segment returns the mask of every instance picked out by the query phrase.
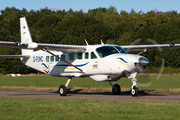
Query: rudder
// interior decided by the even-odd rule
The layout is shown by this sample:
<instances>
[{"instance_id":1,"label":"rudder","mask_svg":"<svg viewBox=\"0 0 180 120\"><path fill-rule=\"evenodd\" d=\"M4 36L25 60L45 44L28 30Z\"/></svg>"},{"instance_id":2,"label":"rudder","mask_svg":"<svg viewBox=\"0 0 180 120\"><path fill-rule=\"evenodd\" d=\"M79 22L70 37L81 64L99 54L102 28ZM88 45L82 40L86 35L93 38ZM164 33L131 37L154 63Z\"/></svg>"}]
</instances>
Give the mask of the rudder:
<instances>
[{"instance_id":1,"label":"rudder","mask_svg":"<svg viewBox=\"0 0 180 120\"><path fill-rule=\"evenodd\" d=\"M20 18L20 23L21 37L21 42L24 43L32 43L33 42L32 39L28 25L25 17L21 17L23 18ZM29 55L34 51L32 50L28 50L22 49L21 52L22 50L22 55Z\"/></svg>"}]
</instances>

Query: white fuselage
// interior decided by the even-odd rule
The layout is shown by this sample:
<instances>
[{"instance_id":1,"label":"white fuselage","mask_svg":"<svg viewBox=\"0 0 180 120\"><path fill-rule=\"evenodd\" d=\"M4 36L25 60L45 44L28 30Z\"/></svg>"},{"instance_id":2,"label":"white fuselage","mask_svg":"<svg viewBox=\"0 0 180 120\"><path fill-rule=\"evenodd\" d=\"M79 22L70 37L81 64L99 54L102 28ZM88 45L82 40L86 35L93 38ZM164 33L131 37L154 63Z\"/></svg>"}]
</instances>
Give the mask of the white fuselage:
<instances>
[{"instance_id":1,"label":"white fuselage","mask_svg":"<svg viewBox=\"0 0 180 120\"><path fill-rule=\"evenodd\" d=\"M81 53L69 53L63 54L62 52L52 51L55 55L57 55L65 60L70 63L84 71L82 72L74 67L58 59L54 56L46 52L39 50L41 51L36 51L32 53L30 58L26 58L22 59L22 62L26 65L40 71L50 75L52 76L56 76L71 77L69 76L76 77L89 77L94 80L97 81L105 81L109 80L109 76L115 76L123 72L123 71L127 71L129 74L137 72L137 73L140 72L138 66L135 66L135 63L138 63L139 58L142 58L142 56L138 55L127 54L119 53L110 54L110 55L104 57L100 57L100 56L96 50L98 48L107 45L96 45L92 46L87 46L87 50L85 52Z\"/></svg>"}]
</instances>

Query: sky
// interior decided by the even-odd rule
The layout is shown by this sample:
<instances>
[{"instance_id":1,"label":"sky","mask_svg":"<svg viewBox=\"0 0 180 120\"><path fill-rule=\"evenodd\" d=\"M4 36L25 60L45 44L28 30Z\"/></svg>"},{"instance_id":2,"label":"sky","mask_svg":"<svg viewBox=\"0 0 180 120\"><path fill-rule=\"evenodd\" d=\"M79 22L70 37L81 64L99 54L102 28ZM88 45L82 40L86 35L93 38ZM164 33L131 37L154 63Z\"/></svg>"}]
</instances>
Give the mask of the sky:
<instances>
[{"instance_id":1,"label":"sky","mask_svg":"<svg viewBox=\"0 0 180 120\"><path fill-rule=\"evenodd\" d=\"M5 10L6 7L14 7L19 9L22 10L22 8L26 8L28 11L33 10L37 11L46 7L49 9L54 10L61 10L65 9L67 12L70 8L74 11L84 10L82 11L84 12L88 12L89 9L95 9L101 7L108 8L111 6L115 7L117 10L117 12L120 12L122 10L128 12L130 12L132 8L136 11L134 12L139 12L141 11L145 13L152 10L160 11L165 12L174 10L180 13L180 0L0 0L0 10Z\"/></svg>"}]
</instances>

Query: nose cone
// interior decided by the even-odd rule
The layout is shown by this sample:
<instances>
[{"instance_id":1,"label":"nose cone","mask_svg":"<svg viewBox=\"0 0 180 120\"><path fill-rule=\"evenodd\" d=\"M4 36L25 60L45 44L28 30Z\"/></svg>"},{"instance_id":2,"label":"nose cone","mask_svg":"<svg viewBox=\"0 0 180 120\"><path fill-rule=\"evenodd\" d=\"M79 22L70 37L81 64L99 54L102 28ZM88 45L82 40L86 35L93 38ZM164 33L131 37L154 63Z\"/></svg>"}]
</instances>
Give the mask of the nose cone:
<instances>
[{"instance_id":1,"label":"nose cone","mask_svg":"<svg viewBox=\"0 0 180 120\"><path fill-rule=\"evenodd\" d=\"M140 57L138 60L138 62L135 62L134 65L138 68L139 72L145 71L149 63L149 60L148 59L144 57Z\"/></svg>"},{"instance_id":2,"label":"nose cone","mask_svg":"<svg viewBox=\"0 0 180 120\"><path fill-rule=\"evenodd\" d=\"M144 57L141 57L137 60L139 61L138 65L141 69L142 70L144 71L147 67L149 63L149 60L148 59Z\"/></svg>"},{"instance_id":3,"label":"nose cone","mask_svg":"<svg viewBox=\"0 0 180 120\"><path fill-rule=\"evenodd\" d=\"M142 65L147 66L149 64L149 60L148 59L144 57L141 57L137 60L139 60L139 64Z\"/></svg>"}]
</instances>

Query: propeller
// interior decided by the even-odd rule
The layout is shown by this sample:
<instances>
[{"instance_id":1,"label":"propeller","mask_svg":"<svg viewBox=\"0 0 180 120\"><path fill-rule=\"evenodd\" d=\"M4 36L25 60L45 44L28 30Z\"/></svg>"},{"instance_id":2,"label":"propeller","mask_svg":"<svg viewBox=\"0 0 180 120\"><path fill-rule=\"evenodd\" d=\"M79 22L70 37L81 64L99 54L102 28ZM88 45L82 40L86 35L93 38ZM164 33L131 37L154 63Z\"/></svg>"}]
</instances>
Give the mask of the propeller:
<instances>
[{"instance_id":1,"label":"propeller","mask_svg":"<svg viewBox=\"0 0 180 120\"><path fill-rule=\"evenodd\" d=\"M148 70L147 64L149 64L150 66L151 62L149 63L150 62L146 59L142 57L142 58L139 59L139 63L136 64L138 65L141 72L142 73L140 73L136 76L137 82L137 86L142 87L147 87L151 85L151 81L155 79L158 80L160 77L163 71L164 67L164 59L162 58L158 58L159 61L157 62L159 62L161 66L158 69L158 74L156 74L156 78L152 77L149 75L147 75L146 70L146 66ZM148 38L146 42L149 44L158 44L157 42L153 40ZM132 45L136 45L140 44L141 40L142 39L138 39L134 41L130 44ZM137 55L142 54L147 51L147 49L144 49L138 53L139 54ZM157 47L158 52L162 52L162 49L159 47ZM155 56L158 57L160 56Z\"/></svg>"}]
</instances>

